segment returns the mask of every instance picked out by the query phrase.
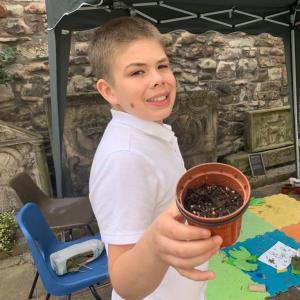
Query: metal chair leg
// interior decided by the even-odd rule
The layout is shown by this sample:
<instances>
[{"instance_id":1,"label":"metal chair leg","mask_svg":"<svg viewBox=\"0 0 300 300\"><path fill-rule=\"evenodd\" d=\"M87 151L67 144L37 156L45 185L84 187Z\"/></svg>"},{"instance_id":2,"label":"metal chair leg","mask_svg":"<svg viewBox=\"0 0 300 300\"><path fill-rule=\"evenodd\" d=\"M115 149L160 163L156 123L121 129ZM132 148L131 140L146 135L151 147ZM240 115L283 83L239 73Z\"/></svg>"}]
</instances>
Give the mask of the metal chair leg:
<instances>
[{"instance_id":1,"label":"metal chair leg","mask_svg":"<svg viewBox=\"0 0 300 300\"><path fill-rule=\"evenodd\" d=\"M69 229L68 232L68 237L70 241L73 240L73 233L72 229Z\"/></svg>"},{"instance_id":2,"label":"metal chair leg","mask_svg":"<svg viewBox=\"0 0 300 300\"><path fill-rule=\"evenodd\" d=\"M88 231L89 231L91 235L95 235L95 234L92 229L90 225L87 225Z\"/></svg>"},{"instance_id":3,"label":"metal chair leg","mask_svg":"<svg viewBox=\"0 0 300 300\"><path fill-rule=\"evenodd\" d=\"M89 288L91 292L95 298L97 300L102 300L102 299L98 293L97 292L94 286L92 285L90 286L89 287Z\"/></svg>"},{"instance_id":4,"label":"metal chair leg","mask_svg":"<svg viewBox=\"0 0 300 300\"><path fill-rule=\"evenodd\" d=\"M49 300L51 295L48 293L46 296L45 300Z\"/></svg>"},{"instance_id":5,"label":"metal chair leg","mask_svg":"<svg viewBox=\"0 0 300 300\"><path fill-rule=\"evenodd\" d=\"M34 290L35 290L36 285L39 275L40 274L36 271L34 279L32 285L28 298L28 299L32 299Z\"/></svg>"}]
</instances>

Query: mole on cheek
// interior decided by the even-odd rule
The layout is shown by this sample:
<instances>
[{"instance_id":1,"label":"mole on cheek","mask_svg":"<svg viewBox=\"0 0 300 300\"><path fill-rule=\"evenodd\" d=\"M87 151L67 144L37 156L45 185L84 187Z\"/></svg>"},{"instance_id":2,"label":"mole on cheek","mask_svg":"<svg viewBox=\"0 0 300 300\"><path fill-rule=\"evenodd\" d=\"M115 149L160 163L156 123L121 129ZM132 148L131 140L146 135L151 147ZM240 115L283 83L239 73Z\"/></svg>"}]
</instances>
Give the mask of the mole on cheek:
<instances>
[{"instance_id":1,"label":"mole on cheek","mask_svg":"<svg viewBox=\"0 0 300 300\"><path fill-rule=\"evenodd\" d=\"M133 103L130 103L130 107L133 108L135 107Z\"/></svg>"}]
</instances>

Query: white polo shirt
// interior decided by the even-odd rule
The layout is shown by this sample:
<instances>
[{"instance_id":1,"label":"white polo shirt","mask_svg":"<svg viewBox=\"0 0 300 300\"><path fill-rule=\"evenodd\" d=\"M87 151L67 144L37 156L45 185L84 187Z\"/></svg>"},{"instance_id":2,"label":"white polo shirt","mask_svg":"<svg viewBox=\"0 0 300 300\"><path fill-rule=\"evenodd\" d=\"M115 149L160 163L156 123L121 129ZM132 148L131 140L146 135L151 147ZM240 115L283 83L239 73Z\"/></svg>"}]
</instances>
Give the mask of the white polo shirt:
<instances>
[{"instance_id":1,"label":"white polo shirt","mask_svg":"<svg viewBox=\"0 0 300 300\"><path fill-rule=\"evenodd\" d=\"M89 189L90 193L90 201L100 229L101 235L107 249L109 244L119 245L136 243L153 221L175 198L176 184L180 177L185 171L184 163L174 133L169 125L146 121L126 113L112 110L112 118L106 129L96 152L91 169ZM204 299L205 282L195 282L182 276L174 269L170 267L158 288L145 299L150 300L180 300L184 299L191 300L199 300ZM113 290L112 300L118 300L123 299ZM200 266L206 269L208 264Z\"/></svg>"}]
</instances>

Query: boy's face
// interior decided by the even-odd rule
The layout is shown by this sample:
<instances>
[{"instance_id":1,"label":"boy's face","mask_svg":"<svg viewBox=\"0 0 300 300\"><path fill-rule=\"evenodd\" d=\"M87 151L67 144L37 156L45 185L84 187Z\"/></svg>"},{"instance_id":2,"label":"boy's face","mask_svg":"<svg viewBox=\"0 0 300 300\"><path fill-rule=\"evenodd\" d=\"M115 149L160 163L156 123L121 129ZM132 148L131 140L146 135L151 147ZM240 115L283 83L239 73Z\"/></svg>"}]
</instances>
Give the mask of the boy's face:
<instances>
[{"instance_id":1,"label":"boy's face","mask_svg":"<svg viewBox=\"0 0 300 300\"><path fill-rule=\"evenodd\" d=\"M112 106L117 109L128 113L145 120L152 121L161 122L170 115L175 101L176 91L176 81L172 71L171 72L169 61L164 50L158 41L154 39L140 39L129 44L121 48L111 63L113 82L109 83L102 79L98 81L97 86L99 91Z\"/></svg>"}]
</instances>

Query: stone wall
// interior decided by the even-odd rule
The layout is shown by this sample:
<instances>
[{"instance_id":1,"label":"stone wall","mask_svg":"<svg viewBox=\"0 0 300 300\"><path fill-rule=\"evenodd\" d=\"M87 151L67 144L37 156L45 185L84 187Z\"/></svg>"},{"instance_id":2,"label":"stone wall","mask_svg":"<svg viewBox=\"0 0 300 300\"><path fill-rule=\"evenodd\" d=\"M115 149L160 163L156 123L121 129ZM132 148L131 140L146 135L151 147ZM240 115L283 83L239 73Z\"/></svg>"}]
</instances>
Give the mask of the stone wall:
<instances>
[{"instance_id":1,"label":"stone wall","mask_svg":"<svg viewBox=\"0 0 300 300\"><path fill-rule=\"evenodd\" d=\"M281 39L267 34L252 36L239 32L226 35L215 32L208 32L197 36L184 31L176 31L165 35L165 42L178 82L178 91L213 91L218 93L218 104L217 153L219 157L244 149L244 129L245 111L251 111L257 109L280 107L288 104L288 92L283 43ZM40 134L44 137L44 143L51 171L51 155L49 143L48 122L45 111L46 99L49 94L49 76L45 6L43 1L11 0L0 2L0 61L3 71L0 76L0 120L11 123ZM94 82L86 55L89 38L92 31L73 33L70 62L68 94L82 94L95 91ZM10 49L16 49L16 54L7 59Z\"/></svg>"},{"instance_id":2,"label":"stone wall","mask_svg":"<svg viewBox=\"0 0 300 300\"><path fill-rule=\"evenodd\" d=\"M194 35L187 32L177 32L166 35L166 42L168 46L168 53L171 59L178 82L178 90L212 90L218 92L218 156L223 156L244 148L244 124L245 116L244 112L258 109L280 107L288 104L288 91L283 42L280 38L274 37L268 34L261 34L257 36L251 36L241 32L225 35L215 32L209 32L199 35Z\"/></svg>"}]
</instances>

